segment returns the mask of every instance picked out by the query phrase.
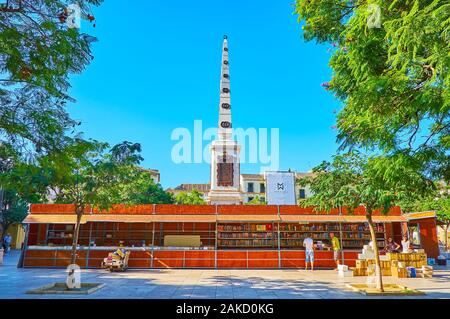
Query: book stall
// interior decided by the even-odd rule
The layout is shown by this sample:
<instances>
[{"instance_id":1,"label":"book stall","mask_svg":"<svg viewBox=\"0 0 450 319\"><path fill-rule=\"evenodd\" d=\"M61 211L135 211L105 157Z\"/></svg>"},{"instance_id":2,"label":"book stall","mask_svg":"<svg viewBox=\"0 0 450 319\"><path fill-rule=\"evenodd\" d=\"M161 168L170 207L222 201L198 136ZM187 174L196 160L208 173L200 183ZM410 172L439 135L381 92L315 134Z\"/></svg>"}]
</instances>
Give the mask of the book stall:
<instances>
[{"instance_id":1,"label":"book stall","mask_svg":"<svg viewBox=\"0 0 450 319\"><path fill-rule=\"evenodd\" d=\"M76 263L83 268L100 268L105 258L120 246L129 251L128 268L297 268L305 266L304 238L311 237L316 245L315 264L316 268L334 268L335 264L330 246L330 232L340 239L342 250L342 263L350 267L355 267L355 275L368 273L370 258L360 258L361 249L370 243L370 234L362 206L351 214L345 211L317 212L312 208L304 208L296 206L216 205L142 205L129 207L118 205L107 211L101 211L87 207L81 220ZM24 267L66 267L70 261L70 253L76 218L73 205L51 204L38 204L30 206L30 213L24 222L27 229L22 261ZM409 220L395 207L386 216L375 212L374 217L378 247L382 250L387 238L399 239L404 234ZM427 222L421 227L423 247L429 257L435 258L435 226L427 215ZM423 262L412 255L401 269L416 265L407 262ZM388 264L384 264L385 273L392 272L392 262L396 260L393 255ZM421 220L415 219L416 224Z\"/></svg>"}]
</instances>

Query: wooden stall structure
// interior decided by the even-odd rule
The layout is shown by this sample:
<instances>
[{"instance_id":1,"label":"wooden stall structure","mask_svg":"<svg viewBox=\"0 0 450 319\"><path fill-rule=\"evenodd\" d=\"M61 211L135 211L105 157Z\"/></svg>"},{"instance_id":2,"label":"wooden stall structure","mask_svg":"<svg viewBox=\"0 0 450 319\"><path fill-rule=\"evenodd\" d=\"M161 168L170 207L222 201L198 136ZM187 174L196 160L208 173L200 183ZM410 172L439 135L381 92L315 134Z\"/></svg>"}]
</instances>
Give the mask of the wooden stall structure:
<instances>
[{"instance_id":1,"label":"wooden stall structure","mask_svg":"<svg viewBox=\"0 0 450 319\"><path fill-rule=\"evenodd\" d=\"M146 205L132 206L117 205L107 212L87 207L81 222L77 263L81 268L98 268L105 257L119 246L131 251L129 268L293 268L304 267L305 255L302 245L304 237L309 236L317 243L329 244L329 235L332 231L341 239L345 264L353 266L363 245L370 241L370 234L365 219L365 212L362 206L351 214L347 211L317 212L310 208L303 208L296 206L192 205ZM73 205L46 204L31 205L30 213L24 222L27 226L26 242L23 250L22 267L66 267L70 261L70 251L76 218ZM394 208L386 215L377 212L373 215L377 230L377 244L383 248L386 237L400 238L409 218L401 214L400 208ZM316 268L330 268L334 266L333 252L324 248L315 252ZM422 239L426 244L425 250L433 251L435 242L437 248L436 226L427 220Z\"/></svg>"}]
</instances>

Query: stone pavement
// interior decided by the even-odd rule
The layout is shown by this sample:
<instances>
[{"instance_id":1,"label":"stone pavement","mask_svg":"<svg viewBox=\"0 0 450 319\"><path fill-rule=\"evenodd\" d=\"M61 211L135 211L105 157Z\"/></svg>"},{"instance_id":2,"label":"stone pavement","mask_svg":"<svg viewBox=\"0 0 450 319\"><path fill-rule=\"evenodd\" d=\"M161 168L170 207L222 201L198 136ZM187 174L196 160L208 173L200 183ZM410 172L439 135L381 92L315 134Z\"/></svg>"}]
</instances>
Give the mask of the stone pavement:
<instances>
[{"instance_id":1,"label":"stone pavement","mask_svg":"<svg viewBox=\"0 0 450 319\"><path fill-rule=\"evenodd\" d=\"M0 299L36 298L99 298L104 299L117 298L121 299L128 298L170 299L175 298L190 299L194 298L211 299L289 299L297 298L304 299L324 299L389 298L387 297L366 297L346 289L345 284L355 282L363 282L367 279L363 277L339 278L334 270L317 270L313 272L301 270L213 270L188 269L180 270L129 270L123 273L119 272L111 273L104 270L82 270L82 282L95 282L106 283L105 287L88 296L52 295L28 295L24 292L55 282L64 282L66 274L64 269L17 269L18 252L5 256L4 264L0 266ZM415 297L390 297L394 298L450 298L450 266L445 267L435 267L435 276L431 279L414 278L402 279L395 279L391 277L383 277L386 283L397 283L426 292L427 296Z\"/></svg>"}]
</instances>

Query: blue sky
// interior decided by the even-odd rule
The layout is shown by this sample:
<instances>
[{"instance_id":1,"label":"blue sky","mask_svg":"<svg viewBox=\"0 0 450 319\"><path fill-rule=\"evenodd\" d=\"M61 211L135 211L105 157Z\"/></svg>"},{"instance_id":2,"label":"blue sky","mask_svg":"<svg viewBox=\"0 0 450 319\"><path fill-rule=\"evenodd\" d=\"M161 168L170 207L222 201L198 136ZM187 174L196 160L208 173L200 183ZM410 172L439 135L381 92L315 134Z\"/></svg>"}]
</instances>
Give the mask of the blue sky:
<instances>
[{"instance_id":1,"label":"blue sky","mask_svg":"<svg viewBox=\"0 0 450 319\"><path fill-rule=\"evenodd\" d=\"M292 0L251 0L241 1L207 0L186 1L144 0L129 1L108 0L94 11L97 19L96 29L83 20L81 31L97 36L99 41L93 45L94 60L81 75L72 76L71 95L78 101L69 107L72 117L82 121L81 130L89 137L115 144L125 140L142 143L145 167L159 169L161 173L161 182L164 187L173 187L182 183L203 183L209 181L209 164L174 164L171 158L171 149L177 143L170 138L173 130L182 127L193 130L194 120L203 120L203 127L213 127L217 125L218 113L221 49L223 35L228 34L230 54L231 94L233 110L233 127L280 128L280 169L306 171L333 155L337 147L335 141L336 133L331 127L335 122L334 112L340 105L319 84L330 79L331 73L328 63L330 55L326 46L303 42ZM261 169L259 164L245 164L241 166L241 173L257 173Z\"/></svg>"}]
</instances>

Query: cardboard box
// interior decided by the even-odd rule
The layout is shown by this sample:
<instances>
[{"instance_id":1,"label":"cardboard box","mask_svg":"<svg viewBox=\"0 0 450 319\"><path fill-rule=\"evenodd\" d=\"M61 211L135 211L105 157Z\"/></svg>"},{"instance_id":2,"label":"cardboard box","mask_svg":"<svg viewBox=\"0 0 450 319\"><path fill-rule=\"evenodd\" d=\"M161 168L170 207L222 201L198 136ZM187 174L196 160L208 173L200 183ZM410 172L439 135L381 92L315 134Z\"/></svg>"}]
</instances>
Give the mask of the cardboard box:
<instances>
[{"instance_id":1,"label":"cardboard box","mask_svg":"<svg viewBox=\"0 0 450 319\"><path fill-rule=\"evenodd\" d=\"M368 263L367 262L366 260L356 260L356 268L364 269L367 268Z\"/></svg>"},{"instance_id":2,"label":"cardboard box","mask_svg":"<svg viewBox=\"0 0 450 319\"><path fill-rule=\"evenodd\" d=\"M392 274L390 267L389 269L382 269L382 276L391 276Z\"/></svg>"},{"instance_id":3,"label":"cardboard box","mask_svg":"<svg viewBox=\"0 0 450 319\"><path fill-rule=\"evenodd\" d=\"M338 265L338 271L342 271L346 272L344 271L349 271L349 269L347 265Z\"/></svg>"},{"instance_id":4,"label":"cardboard box","mask_svg":"<svg viewBox=\"0 0 450 319\"><path fill-rule=\"evenodd\" d=\"M380 261L381 265L380 265L382 269L390 269L391 265L392 264L388 261Z\"/></svg>"},{"instance_id":5,"label":"cardboard box","mask_svg":"<svg viewBox=\"0 0 450 319\"><path fill-rule=\"evenodd\" d=\"M365 268L357 268L353 270L353 275L356 276L367 276L367 269Z\"/></svg>"},{"instance_id":6,"label":"cardboard box","mask_svg":"<svg viewBox=\"0 0 450 319\"><path fill-rule=\"evenodd\" d=\"M407 278L408 275L407 272L406 268L391 267L391 275L396 278Z\"/></svg>"},{"instance_id":7,"label":"cardboard box","mask_svg":"<svg viewBox=\"0 0 450 319\"><path fill-rule=\"evenodd\" d=\"M399 257L397 256L400 254L396 253L387 253L386 256L391 260L398 260Z\"/></svg>"}]
</instances>

